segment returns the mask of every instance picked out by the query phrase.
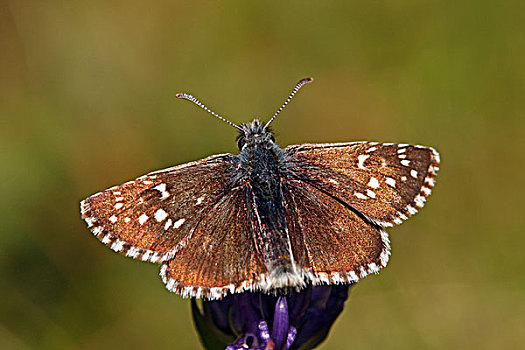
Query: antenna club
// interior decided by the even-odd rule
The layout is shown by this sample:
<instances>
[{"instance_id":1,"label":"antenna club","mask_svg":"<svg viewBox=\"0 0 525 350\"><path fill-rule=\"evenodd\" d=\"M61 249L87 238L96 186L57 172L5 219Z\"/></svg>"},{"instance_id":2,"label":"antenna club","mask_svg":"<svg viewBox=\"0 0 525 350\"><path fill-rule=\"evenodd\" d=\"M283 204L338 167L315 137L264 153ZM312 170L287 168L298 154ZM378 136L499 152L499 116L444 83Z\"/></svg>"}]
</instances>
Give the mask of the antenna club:
<instances>
[{"instance_id":1,"label":"antenna club","mask_svg":"<svg viewBox=\"0 0 525 350\"><path fill-rule=\"evenodd\" d=\"M174 96L177 98L187 98L191 96L192 95L190 95L186 93L178 93Z\"/></svg>"}]
</instances>

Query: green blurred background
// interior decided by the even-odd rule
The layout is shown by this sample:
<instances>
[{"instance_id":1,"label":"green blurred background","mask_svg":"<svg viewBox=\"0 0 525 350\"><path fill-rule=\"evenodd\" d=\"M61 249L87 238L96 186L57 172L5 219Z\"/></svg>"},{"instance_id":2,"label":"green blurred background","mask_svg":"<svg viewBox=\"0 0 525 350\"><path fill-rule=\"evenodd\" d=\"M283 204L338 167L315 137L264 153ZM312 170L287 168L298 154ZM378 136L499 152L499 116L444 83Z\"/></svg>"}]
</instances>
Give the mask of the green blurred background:
<instances>
[{"instance_id":1,"label":"green blurred background","mask_svg":"<svg viewBox=\"0 0 525 350\"><path fill-rule=\"evenodd\" d=\"M517 349L525 342L524 213L525 1L289 1L277 2L215 1L0 1L1 140L0 349L194 349L200 346L191 322L188 301L166 291L153 264L138 262L113 253L94 238L80 219L79 201L91 194L151 171L221 152L236 152L235 130L189 103L173 98L177 91L191 92L215 110L239 124L258 116L268 119L300 78L313 75L315 83L304 88L274 124L280 144L366 140L403 142L435 146L441 153L442 164L436 187L427 207L401 227L390 230L394 252L388 268L379 275L368 278L355 287L345 310L322 349Z\"/></svg>"}]
</instances>

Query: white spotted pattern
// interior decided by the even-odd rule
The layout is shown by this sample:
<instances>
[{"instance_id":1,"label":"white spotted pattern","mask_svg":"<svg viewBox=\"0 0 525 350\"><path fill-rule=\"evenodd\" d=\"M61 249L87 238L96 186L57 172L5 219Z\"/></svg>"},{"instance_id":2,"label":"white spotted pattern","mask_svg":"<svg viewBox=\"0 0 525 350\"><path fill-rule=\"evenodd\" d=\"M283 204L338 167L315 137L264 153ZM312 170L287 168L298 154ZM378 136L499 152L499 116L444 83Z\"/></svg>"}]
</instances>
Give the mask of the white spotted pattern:
<instances>
[{"instance_id":1,"label":"white spotted pattern","mask_svg":"<svg viewBox=\"0 0 525 350\"><path fill-rule=\"evenodd\" d=\"M92 227L94 225L95 221L93 218L89 217L88 217L84 219L88 226L88 227Z\"/></svg>"},{"instance_id":2,"label":"white spotted pattern","mask_svg":"<svg viewBox=\"0 0 525 350\"><path fill-rule=\"evenodd\" d=\"M166 184L164 183L162 183L158 185L153 188L157 190L160 192L161 192L161 199L165 199L169 197L170 196L168 191L166 189Z\"/></svg>"},{"instance_id":3,"label":"white spotted pattern","mask_svg":"<svg viewBox=\"0 0 525 350\"><path fill-rule=\"evenodd\" d=\"M92 231L95 236L99 236L103 231L102 227L99 226L94 228L93 229Z\"/></svg>"},{"instance_id":4,"label":"white spotted pattern","mask_svg":"<svg viewBox=\"0 0 525 350\"><path fill-rule=\"evenodd\" d=\"M396 184L395 180L393 178L387 177L385 180L386 184L387 184L392 187L395 188Z\"/></svg>"},{"instance_id":5,"label":"white spotted pattern","mask_svg":"<svg viewBox=\"0 0 525 350\"><path fill-rule=\"evenodd\" d=\"M111 249L115 251L116 252L120 252L122 250L123 246L125 243L124 241L120 240L117 239L111 246Z\"/></svg>"},{"instance_id":6,"label":"white spotted pattern","mask_svg":"<svg viewBox=\"0 0 525 350\"><path fill-rule=\"evenodd\" d=\"M275 278L262 274L255 279L244 281L237 285L229 284L218 287L207 288L195 286L188 286L180 284L169 275L168 264L164 263L161 267L160 271L160 275L167 289L172 292L179 294L184 298L196 298L201 297L210 300L215 300L220 299L229 294L245 292L260 292L271 293L276 282ZM311 270L301 270L297 272L300 278L297 281L302 281L302 285L305 285L305 281L311 281L312 285L343 284L354 283L372 273L379 273L380 269L386 267L388 263L390 255L390 243L388 235L384 230L380 231L383 247L377 263L373 262L359 267L352 271L342 272L315 272ZM166 261L164 257L161 258Z\"/></svg>"},{"instance_id":7,"label":"white spotted pattern","mask_svg":"<svg viewBox=\"0 0 525 350\"><path fill-rule=\"evenodd\" d=\"M369 198L365 195L361 193L357 192L355 192L354 195L358 198L365 200Z\"/></svg>"},{"instance_id":8,"label":"white spotted pattern","mask_svg":"<svg viewBox=\"0 0 525 350\"><path fill-rule=\"evenodd\" d=\"M417 213L417 210L413 207L410 205L408 205L407 207L408 213L411 215L415 215L413 214Z\"/></svg>"},{"instance_id":9,"label":"white spotted pattern","mask_svg":"<svg viewBox=\"0 0 525 350\"><path fill-rule=\"evenodd\" d=\"M175 228L179 228L185 221L185 220L186 219L182 218L178 220L173 224L174 229Z\"/></svg>"},{"instance_id":10,"label":"white spotted pattern","mask_svg":"<svg viewBox=\"0 0 525 350\"><path fill-rule=\"evenodd\" d=\"M154 216L157 222L161 222L167 218L168 216L168 215L163 209L159 209L155 212Z\"/></svg>"},{"instance_id":11,"label":"white spotted pattern","mask_svg":"<svg viewBox=\"0 0 525 350\"><path fill-rule=\"evenodd\" d=\"M122 208L124 204L121 202L119 202L115 204L114 208L118 210L118 209Z\"/></svg>"},{"instance_id":12,"label":"white spotted pattern","mask_svg":"<svg viewBox=\"0 0 525 350\"><path fill-rule=\"evenodd\" d=\"M358 165L357 163L358 168L366 170L366 167L364 167L364 161L370 157L369 155L359 155L358 158Z\"/></svg>"},{"instance_id":13,"label":"white spotted pattern","mask_svg":"<svg viewBox=\"0 0 525 350\"><path fill-rule=\"evenodd\" d=\"M378 180L376 178L372 177L371 177L369 182L368 185L370 187L374 189L380 188L379 187L380 185Z\"/></svg>"},{"instance_id":14,"label":"white spotted pattern","mask_svg":"<svg viewBox=\"0 0 525 350\"><path fill-rule=\"evenodd\" d=\"M150 218L145 214L142 214L138 219L138 220L141 226L142 225Z\"/></svg>"},{"instance_id":15,"label":"white spotted pattern","mask_svg":"<svg viewBox=\"0 0 525 350\"><path fill-rule=\"evenodd\" d=\"M160 274L164 283L170 291L180 294L184 297L202 297L210 300L219 299L228 294L249 291L255 292L259 291L268 292L275 286L276 278L268 275L262 274L255 278L238 283L210 288L195 286L183 286L169 276L168 265L164 263L161 268ZM377 273L388 264L390 253L390 242L386 231L380 230L383 247L379 257L376 261L356 267L353 271L325 272L317 272L310 269L305 270L299 269L296 273L302 284L295 282L289 285L301 288L308 280L314 285L331 284L354 283L371 273ZM81 213L94 235L113 250L133 258L153 262L166 262L174 257L177 252L173 249L167 252L158 252L132 246L132 243L120 239L111 233L112 227L103 227L91 211L88 203L84 201L81 205ZM429 168L428 173L424 178L420 193L416 195L410 204L396 212L391 222L376 222L382 228L398 224L417 212L423 206L435 183L434 178L439 167L439 155L432 148L434 162ZM397 179L389 177L383 178L380 174L379 179L371 177L366 190L367 195L359 192L353 192L356 197L362 199L376 198L376 192L371 191L381 187L382 181L395 189ZM163 209L158 209L153 216L157 222L162 222L165 230L171 227L180 228L186 220L181 218L174 222ZM167 199L170 195L165 184L161 183L153 187L160 192L161 199ZM398 145L398 156L401 160L401 164L408 167L411 162L400 157L406 153L406 146ZM364 164L369 155L359 155L357 167L366 170ZM142 225L150 218L143 212L136 220ZM119 221L119 216L113 215L106 220L114 223ZM414 178L419 175L417 171L411 170L409 175ZM115 202L122 202L125 198L121 196L115 198ZM197 204L202 204L204 196L196 199ZM131 217L123 217L125 223L131 222ZM113 191L114 196L121 195L120 191ZM407 181L407 176L402 176L401 181ZM154 183L146 179L143 184ZM375 147L371 147L367 151L375 151ZM125 184L136 184L137 182L131 181ZM383 161L383 167L390 166ZM419 149L423 146L411 146ZM91 196L94 198L103 192ZM147 178L153 178L150 173ZM107 211L102 218L105 219ZM133 215L134 221L137 216Z\"/></svg>"},{"instance_id":16,"label":"white spotted pattern","mask_svg":"<svg viewBox=\"0 0 525 350\"><path fill-rule=\"evenodd\" d=\"M392 220L394 224L400 224L411 216L417 213L424 205L435 183L434 179L439 169L439 154L432 148L420 146L413 146L416 148L431 150L431 162L419 193L414 198L412 202L403 210L397 211L396 216ZM415 179L418 179L419 174L417 170L411 168L410 172L410 176ZM409 160L404 160L400 162L406 166L410 165ZM408 180L406 176L402 176L400 180L405 181ZM397 151L401 153L403 152Z\"/></svg>"}]
</instances>

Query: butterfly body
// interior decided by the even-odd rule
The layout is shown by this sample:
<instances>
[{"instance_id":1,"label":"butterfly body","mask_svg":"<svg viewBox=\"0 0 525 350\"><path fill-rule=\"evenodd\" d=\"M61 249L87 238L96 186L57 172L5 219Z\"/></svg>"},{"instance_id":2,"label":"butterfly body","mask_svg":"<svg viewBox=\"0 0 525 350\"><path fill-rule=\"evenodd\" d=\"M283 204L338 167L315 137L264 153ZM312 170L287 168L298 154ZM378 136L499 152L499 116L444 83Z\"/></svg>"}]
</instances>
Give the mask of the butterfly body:
<instances>
[{"instance_id":1,"label":"butterfly body","mask_svg":"<svg viewBox=\"0 0 525 350\"><path fill-rule=\"evenodd\" d=\"M93 195L81 202L81 215L96 238L116 252L135 259L162 264L160 274L168 290L186 297L221 298L227 294L248 291L270 292L289 287L302 288L309 284L330 284L353 283L372 273L377 273L388 264L391 243L385 229L401 223L423 207L434 185L439 165L439 155L433 148L415 145L369 142L294 145L280 148L267 126L273 118L265 126L257 120L239 127L227 121L242 132L238 138L239 155L223 154L153 172ZM288 99L274 116L283 108L297 90L312 79L304 79L298 83ZM186 98L209 110L190 95L180 94Z\"/></svg>"},{"instance_id":2,"label":"butterfly body","mask_svg":"<svg viewBox=\"0 0 525 350\"><path fill-rule=\"evenodd\" d=\"M302 274L295 264L284 210L282 180L288 177L289 162L283 150L277 145L271 132L256 119L252 123L243 125L244 130L239 136L239 169L235 177L235 186L244 187L246 200L256 248L263 260L266 269L268 288L278 288L304 286L305 282Z\"/></svg>"}]
</instances>

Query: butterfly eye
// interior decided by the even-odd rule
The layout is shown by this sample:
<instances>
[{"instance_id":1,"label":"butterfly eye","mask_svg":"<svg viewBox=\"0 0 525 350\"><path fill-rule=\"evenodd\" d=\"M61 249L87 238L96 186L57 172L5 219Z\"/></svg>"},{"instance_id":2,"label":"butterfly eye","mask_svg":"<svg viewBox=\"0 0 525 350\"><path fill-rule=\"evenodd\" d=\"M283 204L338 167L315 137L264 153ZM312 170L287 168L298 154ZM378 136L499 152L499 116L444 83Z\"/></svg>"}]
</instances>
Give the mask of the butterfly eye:
<instances>
[{"instance_id":1,"label":"butterfly eye","mask_svg":"<svg viewBox=\"0 0 525 350\"><path fill-rule=\"evenodd\" d=\"M246 142L244 137L240 137L238 140L238 146L239 150L243 150L242 149Z\"/></svg>"}]
</instances>

